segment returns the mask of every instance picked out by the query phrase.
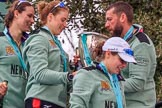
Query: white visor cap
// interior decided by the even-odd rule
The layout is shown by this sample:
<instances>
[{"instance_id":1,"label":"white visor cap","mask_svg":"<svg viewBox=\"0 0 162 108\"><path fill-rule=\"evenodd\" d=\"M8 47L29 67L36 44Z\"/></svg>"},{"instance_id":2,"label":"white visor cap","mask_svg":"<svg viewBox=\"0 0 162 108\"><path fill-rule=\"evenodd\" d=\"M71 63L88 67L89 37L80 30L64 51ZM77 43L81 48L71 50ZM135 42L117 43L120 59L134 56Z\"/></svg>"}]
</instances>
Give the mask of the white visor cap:
<instances>
[{"instance_id":1,"label":"white visor cap","mask_svg":"<svg viewBox=\"0 0 162 108\"><path fill-rule=\"evenodd\" d=\"M108 51L108 50L112 52L118 52L118 53L122 60L126 61L127 62L137 63L134 57L132 49L131 49L129 44L123 39L120 37L112 37L108 39L104 44L102 48L103 51Z\"/></svg>"}]
</instances>

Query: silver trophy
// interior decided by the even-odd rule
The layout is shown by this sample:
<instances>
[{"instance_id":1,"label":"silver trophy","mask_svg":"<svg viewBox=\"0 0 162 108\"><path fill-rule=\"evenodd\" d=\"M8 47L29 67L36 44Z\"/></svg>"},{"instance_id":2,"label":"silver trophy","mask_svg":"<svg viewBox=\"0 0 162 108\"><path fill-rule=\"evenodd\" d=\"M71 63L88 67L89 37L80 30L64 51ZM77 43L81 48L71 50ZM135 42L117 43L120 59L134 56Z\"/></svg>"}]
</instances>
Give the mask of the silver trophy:
<instances>
[{"instance_id":1,"label":"silver trophy","mask_svg":"<svg viewBox=\"0 0 162 108\"><path fill-rule=\"evenodd\" d=\"M94 61L96 62L100 62L101 61L100 56L103 54L99 54L102 52L102 46L104 43L108 38L108 36L94 32L84 32L80 34L79 37L79 42L78 51L77 51L79 54L80 60L80 64L81 62L82 67L89 66L91 66Z\"/></svg>"}]
</instances>

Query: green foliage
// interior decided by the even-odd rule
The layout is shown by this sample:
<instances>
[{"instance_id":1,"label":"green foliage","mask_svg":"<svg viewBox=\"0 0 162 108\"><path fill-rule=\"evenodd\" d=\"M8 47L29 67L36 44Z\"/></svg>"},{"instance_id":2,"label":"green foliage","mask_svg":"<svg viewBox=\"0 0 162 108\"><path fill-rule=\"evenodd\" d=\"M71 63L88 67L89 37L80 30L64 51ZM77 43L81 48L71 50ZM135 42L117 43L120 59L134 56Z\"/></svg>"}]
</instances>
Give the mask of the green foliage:
<instances>
[{"instance_id":1,"label":"green foliage","mask_svg":"<svg viewBox=\"0 0 162 108\"><path fill-rule=\"evenodd\" d=\"M73 27L71 28L79 27L78 24L78 23L83 25L81 27L85 29L87 31L92 31L102 33L108 32L107 31L104 26L105 20L104 21L105 17L105 15L104 6L105 8L108 3L109 5L109 1L105 1L101 0L99 1L89 0L85 1L87 0L80 1L82 0L67 0L69 6L71 11L70 21L71 21L75 24L77 25L69 25ZM77 18L77 22L76 20Z\"/></svg>"}]
</instances>

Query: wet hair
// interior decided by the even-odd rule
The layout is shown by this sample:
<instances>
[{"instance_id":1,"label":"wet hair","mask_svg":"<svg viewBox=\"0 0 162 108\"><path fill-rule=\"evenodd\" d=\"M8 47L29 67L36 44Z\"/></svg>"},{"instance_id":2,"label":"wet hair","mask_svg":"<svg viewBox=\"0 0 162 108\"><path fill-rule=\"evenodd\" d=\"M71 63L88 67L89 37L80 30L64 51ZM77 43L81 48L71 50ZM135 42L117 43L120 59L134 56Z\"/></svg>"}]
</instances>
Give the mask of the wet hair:
<instances>
[{"instance_id":1,"label":"wet hair","mask_svg":"<svg viewBox=\"0 0 162 108\"><path fill-rule=\"evenodd\" d=\"M126 2L121 1L117 1L119 2L116 2L112 4L108 7L106 11L110 10L110 9L114 8L114 13L118 15L119 16L122 14L120 13L125 13L127 17L128 22L131 24L133 23L133 9L131 5Z\"/></svg>"},{"instance_id":2,"label":"wet hair","mask_svg":"<svg viewBox=\"0 0 162 108\"><path fill-rule=\"evenodd\" d=\"M61 11L68 11L69 13L69 10L67 6L63 7L59 7L59 6L54 9L53 10L54 6L55 6L59 4L61 2L57 0L49 2L44 1L40 1L37 5L38 12L40 19L41 25L45 25L47 21L47 17L49 13L53 13L53 15L55 15L59 13Z\"/></svg>"},{"instance_id":3,"label":"wet hair","mask_svg":"<svg viewBox=\"0 0 162 108\"><path fill-rule=\"evenodd\" d=\"M19 13L23 13L21 12L25 11L26 7L28 6L32 6L34 8L32 4L31 3L26 1L27 2L18 1L20 0L16 0L12 3L14 4L11 4L8 10L8 12L5 16L4 23L6 27L9 27L12 22L13 22L14 16L14 12L16 9Z\"/></svg>"}]
</instances>

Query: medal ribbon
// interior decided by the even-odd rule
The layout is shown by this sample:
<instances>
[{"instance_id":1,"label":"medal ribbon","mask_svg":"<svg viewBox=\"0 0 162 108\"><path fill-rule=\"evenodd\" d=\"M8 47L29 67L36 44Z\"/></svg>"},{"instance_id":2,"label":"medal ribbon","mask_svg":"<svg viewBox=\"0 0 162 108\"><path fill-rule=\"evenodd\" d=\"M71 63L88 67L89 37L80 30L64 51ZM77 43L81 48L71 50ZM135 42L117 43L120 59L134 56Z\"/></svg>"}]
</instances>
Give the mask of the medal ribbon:
<instances>
[{"instance_id":1,"label":"medal ribbon","mask_svg":"<svg viewBox=\"0 0 162 108\"><path fill-rule=\"evenodd\" d=\"M117 74L112 74L111 76L107 69L103 62L102 61L99 65L103 71L103 72L109 79L111 84L116 97L117 105L118 107L116 108L123 108L123 104L122 101L123 103L122 96L119 83L117 76Z\"/></svg>"}]
</instances>

